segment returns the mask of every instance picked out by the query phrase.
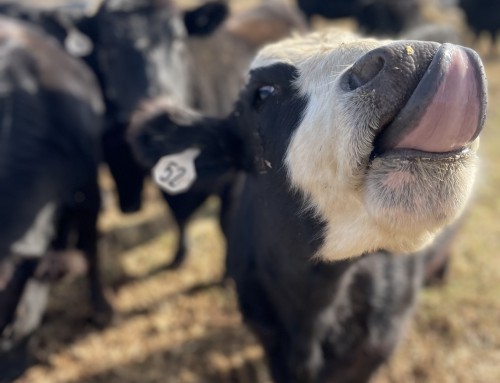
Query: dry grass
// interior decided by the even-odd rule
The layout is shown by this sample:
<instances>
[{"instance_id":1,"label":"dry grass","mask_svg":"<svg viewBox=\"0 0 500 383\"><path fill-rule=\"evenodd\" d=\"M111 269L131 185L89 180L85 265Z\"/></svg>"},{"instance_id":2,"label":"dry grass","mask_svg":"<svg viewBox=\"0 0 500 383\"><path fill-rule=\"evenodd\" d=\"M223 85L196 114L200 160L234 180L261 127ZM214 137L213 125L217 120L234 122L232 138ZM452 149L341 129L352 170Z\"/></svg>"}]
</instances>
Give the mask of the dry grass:
<instances>
[{"instance_id":1,"label":"dry grass","mask_svg":"<svg viewBox=\"0 0 500 383\"><path fill-rule=\"evenodd\" d=\"M88 309L83 282L59 286L54 292L46 324L33 340L33 350L43 363L29 369L16 383L226 383L269 383L260 347L242 324L233 289L213 285L221 277L224 267L224 243L213 217L218 203L211 200L193 221L189 229L190 251L188 264L180 271L149 274L171 257L176 234L168 220L161 220L165 208L157 199L154 191L149 190L147 210L133 217L125 218L114 210L110 202L101 223L103 229L113 241L107 241L103 252L107 283L114 286L126 275L138 278L115 289L111 297L117 314L114 325L103 331L98 331L87 325L85 319ZM489 116L482 141L482 166L475 199L461 236L455 245L455 253L448 281L444 287L424 291L417 311L404 340L388 366L383 368L375 379L375 383L456 383L500 383L500 260L495 252L500 244L500 202L498 191L500 187L500 126L500 61L488 61L486 65L490 86ZM158 221L138 237L132 228L153 219ZM152 238L163 226L164 234ZM124 250L142 241L140 245Z\"/></svg>"}]
</instances>

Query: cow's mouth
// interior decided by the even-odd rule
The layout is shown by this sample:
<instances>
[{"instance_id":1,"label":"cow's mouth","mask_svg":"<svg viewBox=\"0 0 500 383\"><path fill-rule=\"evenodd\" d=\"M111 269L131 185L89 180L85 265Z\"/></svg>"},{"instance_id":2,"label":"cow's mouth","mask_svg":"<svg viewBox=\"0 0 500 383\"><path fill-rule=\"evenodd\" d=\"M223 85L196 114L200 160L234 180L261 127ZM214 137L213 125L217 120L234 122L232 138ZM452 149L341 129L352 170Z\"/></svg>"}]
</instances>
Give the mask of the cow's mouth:
<instances>
[{"instance_id":1,"label":"cow's mouth","mask_svg":"<svg viewBox=\"0 0 500 383\"><path fill-rule=\"evenodd\" d=\"M481 132L484 122L487 102L486 81L483 67L477 54L470 49L449 44L444 44L439 47L427 69L413 91L405 104L392 120L381 128L375 139L372 157L418 157L437 160L458 158L469 153L469 148Z\"/></svg>"}]
</instances>

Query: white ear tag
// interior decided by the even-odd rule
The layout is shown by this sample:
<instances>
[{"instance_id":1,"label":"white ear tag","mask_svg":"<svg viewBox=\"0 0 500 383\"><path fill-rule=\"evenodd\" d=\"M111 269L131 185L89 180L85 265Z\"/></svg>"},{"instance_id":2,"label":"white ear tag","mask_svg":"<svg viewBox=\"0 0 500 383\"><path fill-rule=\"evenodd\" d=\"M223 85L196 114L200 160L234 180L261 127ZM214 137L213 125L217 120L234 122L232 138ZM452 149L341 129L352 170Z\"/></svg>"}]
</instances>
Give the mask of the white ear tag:
<instances>
[{"instance_id":1,"label":"white ear tag","mask_svg":"<svg viewBox=\"0 0 500 383\"><path fill-rule=\"evenodd\" d=\"M88 55L92 52L93 48L93 44L89 37L82 33L76 29L71 29L68 33L64 42L65 48L70 54L76 57L83 57Z\"/></svg>"},{"instance_id":2,"label":"white ear tag","mask_svg":"<svg viewBox=\"0 0 500 383\"><path fill-rule=\"evenodd\" d=\"M191 148L182 152L162 157L157 163L152 170L153 178L157 185L163 190L170 194L175 195L187 191L196 179L196 170L194 162L200 153L200 150L196 148Z\"/></svg>"}]
</instances>

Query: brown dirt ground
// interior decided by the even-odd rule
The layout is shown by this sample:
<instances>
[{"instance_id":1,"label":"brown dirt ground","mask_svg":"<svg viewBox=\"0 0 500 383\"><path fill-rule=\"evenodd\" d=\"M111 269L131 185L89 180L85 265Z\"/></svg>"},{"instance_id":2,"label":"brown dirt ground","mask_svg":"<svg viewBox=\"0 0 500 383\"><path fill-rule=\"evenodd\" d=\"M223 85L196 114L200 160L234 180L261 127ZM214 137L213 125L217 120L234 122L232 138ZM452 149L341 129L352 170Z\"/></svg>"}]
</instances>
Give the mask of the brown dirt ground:
<instances>
[{"instance_id":1,"label":"brown dirt ground","mask_svg":"<svg viewBox=\"0 0 500 383\"><path fill-rule=\"evenodd\" d=\"M31 346L41 363L30 369L15 383L269 383L261 348L242 323L232 288L216 286L224 270L224 242L214 218L219 203L214 199L209 201L189 226L189 260L181 270L174 272L153 272L170 259L176 234L154 189L150 187L147 194L145 211L130 217L123 216L115 210L111 191L106 194L105 213L100 221L104 236L101 246L106 281L110 287L110 297L116 312L115 324L100 332L88 325L85 318L89 310L83 281L61 285L54 289L45 325L33 339ZM375 383L500 383L500 259L496 256L500 243L500 199L498 193L500 186L500 122L500 63L499 59L486 61L490 99L489 114L481 148L483 159L474 202L461 236L456 243L451 273L445 286L424 291L414 318L401 345L388 365L383 367L375 379ZM103 183L108 191L111 187L109 178L103 170ZM137 278L127 281L124 276ZM239 6L245 1L234 1Z\"/></svg>"}]
</instances>

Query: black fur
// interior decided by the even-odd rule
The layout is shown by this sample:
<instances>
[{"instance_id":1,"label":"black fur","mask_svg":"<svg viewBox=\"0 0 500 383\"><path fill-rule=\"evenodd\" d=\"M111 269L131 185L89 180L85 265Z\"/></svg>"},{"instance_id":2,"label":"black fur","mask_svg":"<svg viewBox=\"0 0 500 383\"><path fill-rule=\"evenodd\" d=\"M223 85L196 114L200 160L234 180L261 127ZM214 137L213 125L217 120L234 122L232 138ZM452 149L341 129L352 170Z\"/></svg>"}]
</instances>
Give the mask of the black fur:
<instances>
[{"instance_id":1,"label":"black fur","mask_svg":"<svg viewBox=\"0 0 500 383\"><path fill-rule=\"evenodd\" d=\"M379 35L397 35L419 20L419 0L375 0L371 1L357 0L298 0L299 7L310 21L314 15L319 15L324 17L333 19L351 17L355 19L359 24L359 28L363 33Z\"/></svg>"},{"instance_id":2,"label":"black fur","mask_svg":"<svg viewBox=\"0 0 500 383\"><path fill-rule=\"evenodd\" d=\"M497 0L460 0L459 5L463 10L466 16L466 19L469 26L473 31L476 36L476 40L479 39L480 33L486 32L491 37L491 52L494 52L497 42L497 36L500 29L500 17L498 16L500 12L500 2Z\"/></svg>"}]
</instances>

